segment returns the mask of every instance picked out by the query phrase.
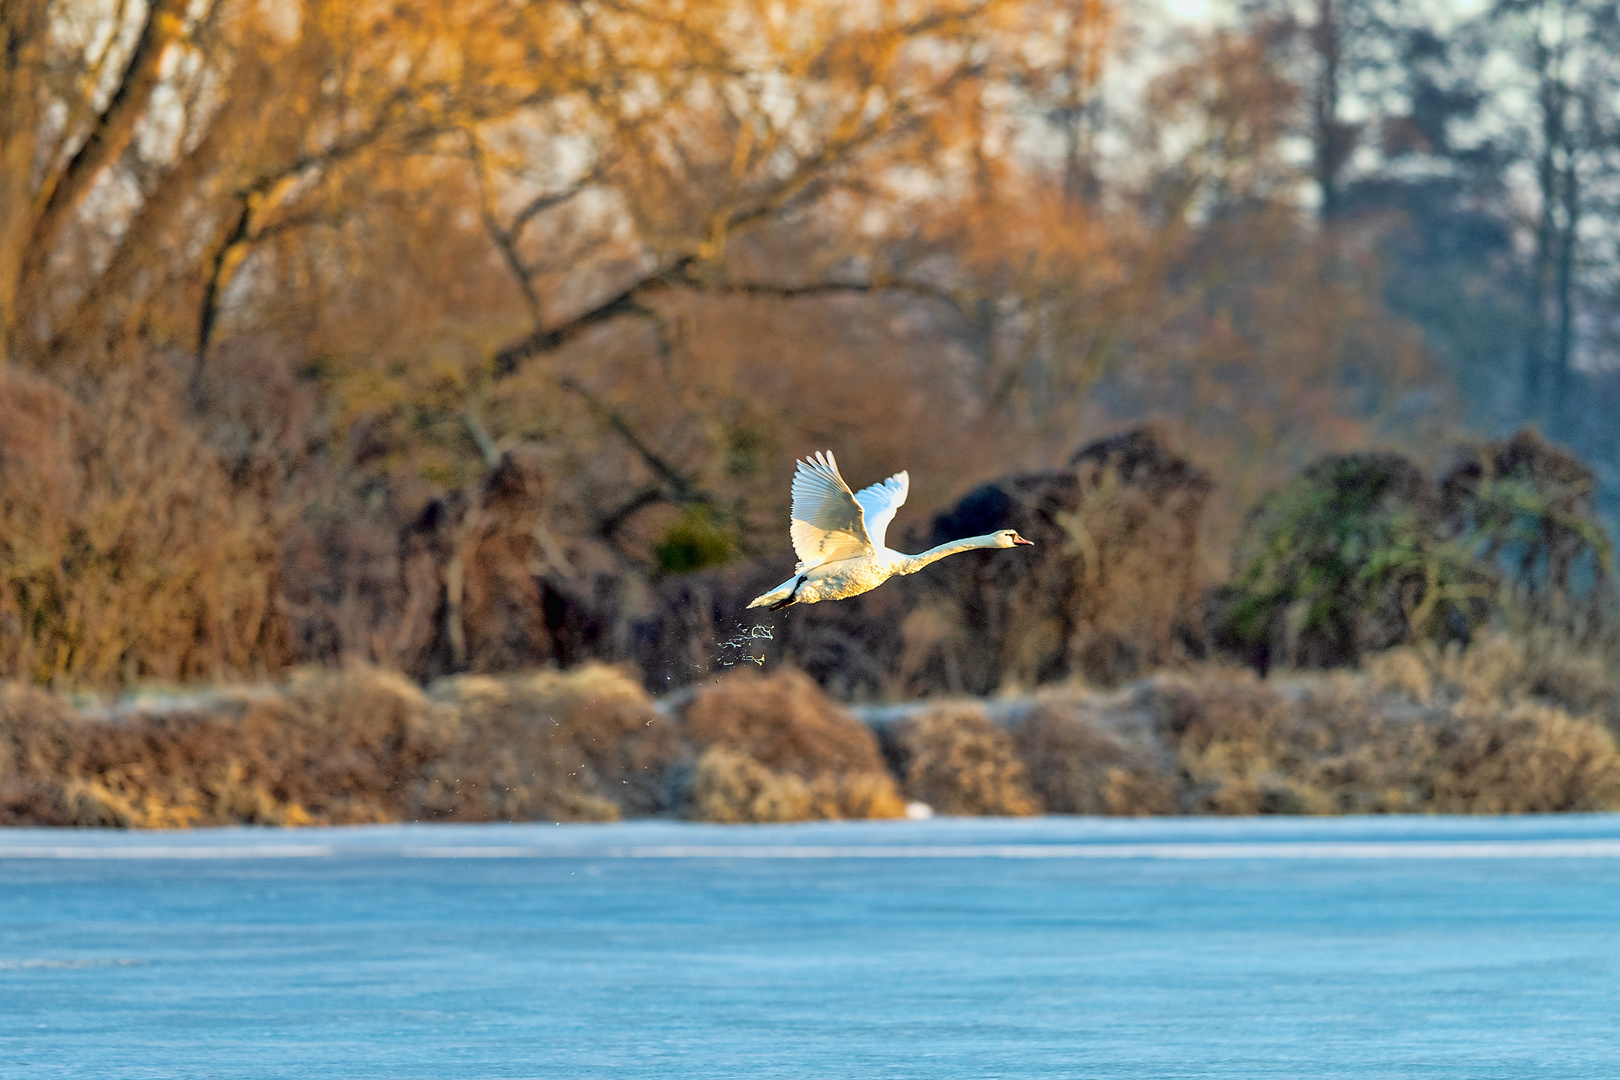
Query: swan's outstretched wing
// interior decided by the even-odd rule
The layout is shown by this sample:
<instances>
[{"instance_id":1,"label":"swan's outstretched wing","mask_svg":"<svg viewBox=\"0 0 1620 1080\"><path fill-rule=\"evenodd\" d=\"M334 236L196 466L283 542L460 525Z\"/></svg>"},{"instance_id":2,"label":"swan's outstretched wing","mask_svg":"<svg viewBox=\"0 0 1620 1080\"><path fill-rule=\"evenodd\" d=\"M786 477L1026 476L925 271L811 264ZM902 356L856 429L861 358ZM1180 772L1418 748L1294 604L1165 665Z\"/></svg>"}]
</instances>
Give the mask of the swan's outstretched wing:
<instances>
[{"instance_id":1,"label":"swan's outstretched wing","mask_svg":"<svg viewBox=\"0 0 1620 1080\"><path fill-rule=\"evenodd\" d=\"M831 451L800 461L792 483L792 511L791 534L794 547L800 561L796 572L801 573L822 564L872 554L873 548L868 538L862 507L839 473Z\"/></svg>"},{"instance_id":2,"label":"swan's outstretched wing","mask_svg":"<svg viewBox=\"0 0 1620 1080\"><path fill-rule=\"evenodd\" d=\"M909 490L909 476L906 471L902 471L885 480L863 489L855 495L855 499L862 506L867 534L874 548L881 548L885 545L886 531L900 506L904 504Z\"/></svg>"}]
</instances>

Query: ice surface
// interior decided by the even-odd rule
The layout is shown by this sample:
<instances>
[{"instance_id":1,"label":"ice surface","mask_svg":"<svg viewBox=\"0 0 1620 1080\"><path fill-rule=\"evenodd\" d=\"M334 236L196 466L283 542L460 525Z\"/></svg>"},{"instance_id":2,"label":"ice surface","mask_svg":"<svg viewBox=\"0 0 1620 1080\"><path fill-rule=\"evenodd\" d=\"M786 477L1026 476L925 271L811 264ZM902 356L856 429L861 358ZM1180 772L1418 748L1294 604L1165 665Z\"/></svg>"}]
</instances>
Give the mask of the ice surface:
<instances>
[{"instance_id":1,"label":"ice surface","mask_svg":"<svg viewBox=\"0 0 1620 1080\"><path fill-rule=\"evenodd\" d=\"M1518 818L963 820L736 827L654 822L577 826L427 826L164 833L0 829L0 1076L147 1077L841 1077L1587 1077L1613 1075L1620 1047L1620 817L1601 815Z\"/></svg>"}]
</instances>

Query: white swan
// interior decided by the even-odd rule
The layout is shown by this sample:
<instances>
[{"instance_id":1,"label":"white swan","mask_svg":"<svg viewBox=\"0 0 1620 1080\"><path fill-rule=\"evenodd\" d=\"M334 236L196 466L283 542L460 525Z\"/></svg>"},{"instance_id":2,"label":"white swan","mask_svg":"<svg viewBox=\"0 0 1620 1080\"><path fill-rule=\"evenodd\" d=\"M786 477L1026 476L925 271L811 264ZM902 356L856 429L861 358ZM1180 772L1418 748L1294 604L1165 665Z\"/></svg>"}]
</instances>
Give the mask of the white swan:
<instances>
[{"instance_id":1,"label":"white swan","mask_svg":"<svg viewBox=\"0 0 1620 1080\"><path fill-rule=\"evenodd\" d=\"M850 597L873 589L894 575L909 575L946 556L968 550L1033 545L1011 529L943 544L915 556L897 552L885 546L886 529L909 492L909 475L904 470L855 494L841 477L831 451L800 461L792 485L791 538L799 560L793 578L750 602L749 608L769 605L771 611L795 604Z\"/></svg>"}]
</instances>

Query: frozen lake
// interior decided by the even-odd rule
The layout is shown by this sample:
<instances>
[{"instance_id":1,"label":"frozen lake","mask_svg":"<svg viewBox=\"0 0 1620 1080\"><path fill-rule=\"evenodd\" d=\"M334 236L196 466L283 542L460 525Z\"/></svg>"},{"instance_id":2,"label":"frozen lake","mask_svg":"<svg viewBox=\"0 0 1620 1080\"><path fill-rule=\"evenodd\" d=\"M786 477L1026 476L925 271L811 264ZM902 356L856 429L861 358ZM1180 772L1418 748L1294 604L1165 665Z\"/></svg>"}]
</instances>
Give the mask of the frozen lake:
<instances>
[{"instance_id":1,"label":"frozen lake","mask_svg":"<svg viewBox=\"0 0 1620 1080\"><path fill-rule=\"evenodd\" d=\"M886 1077L1583 1078L1620 1075L1620 816L1500 819L976 820L730 827L659 822L596 826L427 826L166 833L0 830L0 1077L305 1078Z\"/></svg>"}]
</instances>

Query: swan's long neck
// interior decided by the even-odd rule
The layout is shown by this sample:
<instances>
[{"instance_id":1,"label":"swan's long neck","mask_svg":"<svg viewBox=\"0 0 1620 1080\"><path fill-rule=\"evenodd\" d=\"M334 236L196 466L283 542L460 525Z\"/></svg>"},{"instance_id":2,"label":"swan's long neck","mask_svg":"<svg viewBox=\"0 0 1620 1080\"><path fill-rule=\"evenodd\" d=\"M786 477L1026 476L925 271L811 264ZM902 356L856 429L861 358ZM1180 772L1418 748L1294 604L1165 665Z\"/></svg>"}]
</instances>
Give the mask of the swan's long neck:
<instances>
[{"instance_id":1,"label":"swan's long neck","mask_svg":"<svg viewBox=\"0 0 1620 1080\"><path fill-rule=\"evenodd\" d=\"M940 545L913 556L903 556L904 562L897 572L901 574L911 574L947 556L971 550L997 547L995 533L963 539Z\"/></svg>"}]
</instances>

